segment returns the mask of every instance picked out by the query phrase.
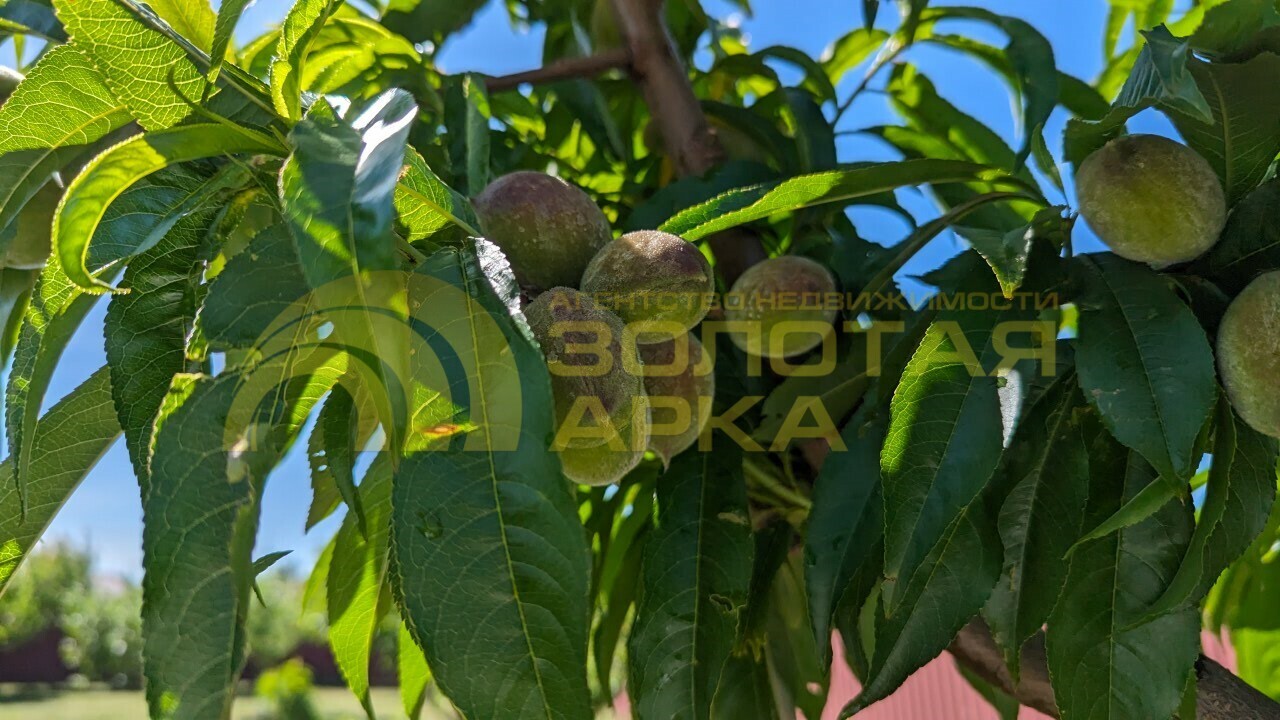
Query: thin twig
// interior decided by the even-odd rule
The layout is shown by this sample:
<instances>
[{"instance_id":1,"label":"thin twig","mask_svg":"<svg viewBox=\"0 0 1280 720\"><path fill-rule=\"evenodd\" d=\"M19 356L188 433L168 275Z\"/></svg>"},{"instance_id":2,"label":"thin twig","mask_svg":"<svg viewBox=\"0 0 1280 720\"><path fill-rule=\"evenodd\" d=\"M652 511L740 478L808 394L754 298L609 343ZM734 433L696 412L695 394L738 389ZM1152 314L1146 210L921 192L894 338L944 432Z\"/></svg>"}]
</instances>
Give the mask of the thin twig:
<instances>
[{"instance_id":1,"label":"thin twig","mask_svg":"<svg viewBox=\"0 0 1280 720\"><path fill-rule=\"evenodd\" d=\"M484 78L487 91L498 92L515 89L524 84L539 84L571 79L593 77L614 69L624 69L630 66L630 53L625 50L612 50L593 55L558 60L540 68L504 76Z\"/></svg>"}]
</instances>

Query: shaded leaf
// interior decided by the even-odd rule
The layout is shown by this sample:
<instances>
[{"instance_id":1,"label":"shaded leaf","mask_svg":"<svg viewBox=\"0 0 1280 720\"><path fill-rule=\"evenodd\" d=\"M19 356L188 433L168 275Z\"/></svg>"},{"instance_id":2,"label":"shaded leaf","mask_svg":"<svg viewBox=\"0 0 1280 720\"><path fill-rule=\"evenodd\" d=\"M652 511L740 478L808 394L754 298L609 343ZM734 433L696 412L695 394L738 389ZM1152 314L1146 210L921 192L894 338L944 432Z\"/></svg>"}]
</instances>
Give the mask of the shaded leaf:
<instances>
[{"instance_id":1,"label":"shaded leaf","mask_svg":"<svg viewBox=\"0 0 1280 720\"><path fill-rule=\"evenodd\" d=\"M1187 607L1197 608L1222 572L1245 552L1259 536L1267 522L1269 511L1276 501L1276 465L1280 443L1252 429L1238 417L1224 397L1219 402L1213 450L1213 461L1204 502L1186 554L1165 591L1149 610L1145 619L1151 619Z\"/></svg>"},{"instance_id":2,"label":"shaded leaf","mask_svg":"<svg viewBox=\"0 0 1280 720\"><path fill-rule=\"evenodd\" d=\"M62 506L119 435L120 429L111 401L109 374L105 366L56 404L41 418L32 447L26 488L27 506L24 517L15 481L13 459L9 458L0 467L0 594Z\"/></svg>"},{"instance_id":3,"label":"shaded leaf","mask_svg":"<svg viewBox=\"0 0 1280 720\"><path fill-rule=\"evenodd\" d=\"M416 43L427 41L438 45L452 33L466 26L478 10L485 4L484 0L455 0L443 3L430 0L389 0L381 21L390 29Z\"/></svg>"},{"instance_id":4,"label":"shaded leaf","mask_svg":"<svg viewBox=\"0 0 1280 720\"><path fill-rule=\"evenodd\" d=\"M1048 622L1047 657L1057 704L1064 720L1093 720L1170 717L1179 706L1186 682L1199 652L1199 620L1193 608L1166 615L1151 622L1134 626L1171 580L1191 538L1193 520L1189 507L1173 500L1145 521L1083 546L1071 556L1065 591ZM1144 487L1143 478L1124 472L1130 453L1102 432L1091 449L1091 484L1087 522L1095 523L1115 513Z\"/></svg>"},{"instance_id":5,"label":"shaded leaf","mask_svg":"<svg viewBox=\"0 0 1280 720\"><path fill-rule=\"evenodd\" d=\"M1264 53L1243 64L1209 64L1194 58L1189 64L1190 72L1203 93L1213 116L1209 119L1180 112L1171 115L1173 122L1188 144L1208 161L1223 182L1230 206L1252 190L1266 177L1270 166L1280 148L1280 124L1273 121L1280 110L1280 96L1262 78L1280 75L1280 55Z\"/></svg>"},{"instance_id":6,"label":"shaded leaf","mask_svg":"<svg viewBox=\"0 0 1280 720\"><path fill-rule=\"evenodd\" d=\"M155 419L167 395L174 376L188 370L187 344L200 298L199 291L208 232L215 213L206 206L177 223L154 248L142 254L129 264L122 286L130 292L112 297L104 327L106 353L112 376L112 392L135 474L145 495L148 489L152 434Z\"/></svg>"},{"instance_id":7,"label":"shaded leaf","mask_svg":"<svg viewBox=\"0 0 1280 720\"><path fill-rule=\"evenodd\" d=\"M641 590L628 649L631 702L639 720L681 717L693 720L710 718L714 694L733 647L733 640L747 595L753 552L745 486L741 469L741 451L721 435L719 448L713 452L683 453L657 483L657 525L647 541L642 570Z\"/></svg>"},{"instance_id":8,"label":"shaded leaf","mask_svg":"<svg viewBox=\"0 0 1280 720\"><path fill-rule=\"evenodd\" d=\"M149 491L143 500L144 533L143 634L147 697L152 716L217 720L229 714L236 681L244 660L244 624L253 577L250 555L257 526L259 501L267 475L304 422L312 407L346 369L345 358L309 349L286 335L263 347L272 358L247 375L227 372L217 377L179 375L157 421Z\"/></svg>"},{"instance_id":9,"label":"shaded leaf","mask_svg":"<svg viewBox=\"0 0 1280 720\"><path fill-rule=\"evenodd\" d=\"M93 276L89 266L91 241L113 202L138 181L169 166L196 160L240 153L279 154L282 150L275 140L248 129L216 124L194 124L137 136L118 145L95 158L68 186L53 225L54 251L72 283L89 292L103 292L111 289L111 285ZM247 172L235 165L216 177L227 187L233 187L247 180ZM140 238L132 253L143 252L160 240L162 232ZM173 214L175 220L182 216L179 212Z\"/></svg>"},{"instance_id":10,"label":"shaded leaf","mask_svg":"<svg viewBox=\"0 0 1280 720\"><path fill-rule=\"evenodd\" d=\"M411 302L450 322L415 328L432 347L451 350L447 356L424 348L413 356L424 364L456 353L446 377L427 378L425 368L415 371L414 380L433 392L414 417L423 448L404 457L395 475L392 502L392 559L396 597L413 637L424 650L436 682L463 714L475 717L586 720L592 717L586 675L589 554L570 488L563 480L555 455L545 451L552 432L550 380L527 326L515 320L506 302L519 295L510 268L490 244L478 240L478 252L450 249L439 251L417 269L410 287Z\"/></svg>"},{"instance_id":11,"label":"shaded leaf","mask_svg":"<svg viewBox=\"0 0 1280 720\"><path fill-rule=\"evenodd\" d=\"M66 345L98 298L72 283L55 256L42 272L27 309L16 347L6 393L6 426L20 484L25 473L31 433L55 367ZM209 176L188 168L173 168L152 175L126 191L110 206L98 227L95 236L117 241L123 239L131 250L134 241L167 231L183 212L188 212L208 196L202 193ZM112 245L107 245L99 258L89 258L96 268L120 257ZM108 280L122 269L115 263L99 279Z\"/></svg>"},{"instance_id":12,"label":"shaded leaf","mask_svg":"<svg viewBox=\"0 0 1280 720\"><path fill-rule=\"evenodd\" d=\"M1001 466L1002 481L1012 488L997 517L1004 550L1004 570L983 612L1014 679L1018 678L1022 646L1041 629L1057 601L1068 571L1062 559L1081 530L1089 486L1089 458L1083 435L1072 414L1082 402L1073 371L1061 374L1019 425Z\"/></svg>"},{"instance_id":13,"label":"shaded leaf","mask_svg":"<svg viewBox=\"0 0 1280 720\"><path fill-rule=\"evenodd\" d=\"M1264 184L1253 191L1234 207L1228 219L1220 241L1198 265L1207 265L1207 274L1224 290L1234 295L1244 289L1257 275L1280 267L1280 206L1280 182L1274 181Z\"/></svg>"},{"instance_id":14,"label":"shaded leaf","mask_svg":"<svg viewBox=\"0 0 1280 720\"><path fill-rule=\"evenodd\" d=\"M1217 392L1213 355L1205 334L1193 314L1152 269L1107 253L1081 256L1078 266L1083 274L1084 295L1079 302L1081 312L1077 358L1081 386L1089 402L1098 409L1108 430L1121 442L1142 454L1165 479L1185 480L1191 477L1198 459L1194 452L1197 437L1216 402Z\"/></svg>"},{"instance_id":15,"label":"shaded leaf","mask_svg":"<svg viewBox=\"0 0 1280 720\"><path fill-rule=\"evenodd\" d=\"M941 546L972 521L967 512L991 478L1002 452L1002 419L996 381L990 374L1000 358L994 347L995 330L999 323L1026 319L1026 311L960 310L943 311L930 327L905 372L892 400L890 425L881 458L885 505L885 585L882 599L889 615L897 614L903 592L913 584L916 575L929 576L934 573L926 558L946 555ZM970 274L961 292L980 292L991 286L990 277ZM969 267L977 258L967 255Z\"/></svg>"},{"instance_id":16,"label":"shaded leaf","mask_svg":"<svg viewBox=\"0 0 1280 720\"><path fill-rule=\"evenodd\" d=\"M805 580L814 640L825 668L830 665L832 622L837 604L858 571L869 564L879 565L882 547L876 543L883 531L884 508L880 480L880 455L885 433L883 423L867 421L864 413L859 412L842 430L841 435L847 450L829 454L814 485L812 509L809 516L805 541Z\"/></svg>"},{"instance_id":17,"label":"shaded leaf","mask_svg":"<svg viewBox=\"0 0 1280 720\"><path fill-rule=\"evenodd\" d=\"M0 28L10 32L35 35L54 43L65 43L68 39L65 30L55 14L49 0L6 0L0 7Z\"/></svg>"}]
</instances>

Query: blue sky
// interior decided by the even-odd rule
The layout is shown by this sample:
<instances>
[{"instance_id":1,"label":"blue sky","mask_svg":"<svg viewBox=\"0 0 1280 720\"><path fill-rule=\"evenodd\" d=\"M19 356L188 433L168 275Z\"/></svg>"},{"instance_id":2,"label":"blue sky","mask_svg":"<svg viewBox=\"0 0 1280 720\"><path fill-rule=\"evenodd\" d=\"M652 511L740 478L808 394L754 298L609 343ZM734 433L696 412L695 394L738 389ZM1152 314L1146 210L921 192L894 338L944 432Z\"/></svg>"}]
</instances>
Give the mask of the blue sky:
<instances>
[{"instance_id":1,"label":"blue sky","mask_svg":"<svg viewBox=\"0 0 1280 720\"><path fill-rule=\"evenodd\" d=\"M117 444L96 467L51 526L44 541L65 540L90 547L102 573L141 578L141 511L137 488L122 442ZM1108 6L1106 0L971 0L970 4L1028 20L1052 41L1060 69L1086 79L1093 79L1103 66L1101 31ZM294 550L293 563L306 569L337 527L333 517L305 536L303 530L310 494L304 443L300 443L269 480L256 555L279 550ZM786 44L816 55L841 35L861 23L860 3L850 0L755 0L755 16L742 19L742 27L750 34L752 47ZM538 66L541 49L541 32L515 32L508 22L503 3L491 2L469 29L452 39L442 51L440 62L450 72L471 70L500 75ZM1016 128L1006 89L1001 81L977 63L949 51L922 46L907 57L934 81L946 98L1016 143ZM54 380L48 402L55 401L105 362L101 329L106 305L103 301L70 344ZM863 235L882 244L895 244L906 234L904 225L887 214L872 210L854 214ZM245 15L238 33L242 42L283 18L289 4L286 0L259 0ZM880 97L867 93L844 119L842 129L852 130L896 120ZM840 144L841 161L895 160L893 153L875 140L844 136ZM950 235L940 237L904 270L903 275L919 275L964 248ZM934 212L929 202L917 192L903 191L902 202L921 218ZM1137 131L1168 133L1168 123L1148 113L1130 126ZM996 44L1004 42L999 34L981 26L956 24L957 29ZM1057 151L1065 118L1057 116L1048 128L1050 147ZM725 18L737 10L722 0L706 0L707 11ZM1076 248L1088 251L1100 247L1081 223ZM861 77L854 71L840 88L842 98ZM883 15L893 15L892 3L884 3Z\"/></svg>"}]
</instances>

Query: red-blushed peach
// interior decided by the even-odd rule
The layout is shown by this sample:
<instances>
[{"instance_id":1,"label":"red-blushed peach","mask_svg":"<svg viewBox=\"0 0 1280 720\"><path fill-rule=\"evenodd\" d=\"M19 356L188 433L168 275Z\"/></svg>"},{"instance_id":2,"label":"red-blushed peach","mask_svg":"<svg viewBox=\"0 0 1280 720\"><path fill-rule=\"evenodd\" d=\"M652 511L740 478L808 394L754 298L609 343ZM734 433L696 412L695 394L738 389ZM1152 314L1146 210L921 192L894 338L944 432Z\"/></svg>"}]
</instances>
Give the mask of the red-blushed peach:
<instances>
[{"instance_id":1,"label":"red-blushed peach","mask_svg":"<svg viewBox=\"0 0 1280 720\"><path fill-rule=\"evenodd\" d=\"M577 287L587 264L595 254L611 240L612 234L607 218L586 193L562 179L538 172L520 171L503 176L492 182L473 202L482 232L506 254L521 285L537 292L558 286Z\"/></svg>"}]
</instances>

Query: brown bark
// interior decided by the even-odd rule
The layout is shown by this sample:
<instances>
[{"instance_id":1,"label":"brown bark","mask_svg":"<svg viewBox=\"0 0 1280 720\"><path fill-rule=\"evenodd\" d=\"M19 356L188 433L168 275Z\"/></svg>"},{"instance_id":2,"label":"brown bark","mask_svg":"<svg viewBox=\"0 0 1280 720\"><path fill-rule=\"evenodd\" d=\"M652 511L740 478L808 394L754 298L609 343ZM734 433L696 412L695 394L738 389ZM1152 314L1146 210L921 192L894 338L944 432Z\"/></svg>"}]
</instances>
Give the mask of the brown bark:
<instances>
[{"instance_id":1,"label":"brown bark","mask_svg":"<svg viewBox=\"0 0 1280 720\"><path fill-rule=\"evenodd\" d=\"M662 17L663 0L613 0L620 30L630 50L632 72L641 88L652 119L659 129L663 145L680 176L703 176L725 160L724 150L709 123L689 82L687 71L677 54ZM716 260L717 271L726 285L730 285L748 268L767 257L760 239L753 233L744 229L735 229L710 236L707 241Z\"/></svg>"},{"instance_id":2,"label":"brown bark","mask_svg":"<svg viewBox=\"0 0 1280 720\"><path fill-rule=\"evenodd\" d=\"M1059 717L1048 675L1043 634L1036 635L1024 648L1021 660L1021 678L1018 686L1014 687L1000 651L997 647L986 624L981 620L974 620L961 631L948 649L954 658L983 679L1014 697L1021 703L1053 717ZM1280 706L1216 662L1202 655L1197 662L1197 720L1280 720Z\"/></svg>"},{"instance_id":3,"label":"brown bark","mask_svg":"<svg viewBox=\"0 0 1280 720\"><path fill-rule=\"evenodd\" d=\"M625 50L614 50L584 57L566 58L536 69L503 76L489 77L485 79L485 88L491 92L498 92L515 89L524 84L538 84L578 78L593 77L614 69L627 69L630 65L630 53Z\"/></svg>"}]
</instances>

